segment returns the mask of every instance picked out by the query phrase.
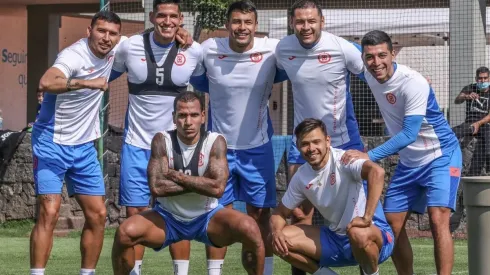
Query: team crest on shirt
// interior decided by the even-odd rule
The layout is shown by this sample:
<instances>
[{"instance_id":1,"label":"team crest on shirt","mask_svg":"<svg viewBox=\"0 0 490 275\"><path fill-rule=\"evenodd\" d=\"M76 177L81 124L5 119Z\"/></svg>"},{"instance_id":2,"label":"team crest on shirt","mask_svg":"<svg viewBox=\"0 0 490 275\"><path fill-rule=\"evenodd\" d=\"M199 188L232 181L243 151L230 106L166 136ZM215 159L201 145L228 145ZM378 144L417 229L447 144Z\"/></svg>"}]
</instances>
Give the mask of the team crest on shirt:
<instances>
[{"instance_id":1,"label":"team crest on shirt","mask_svg":"<svg viewBox=\"0 0 490 275\"><path fill-rule=\"evenodd\" d=\"M328 52L323 52L318 55L318 61L323 64L325 64L329 62L330 62L331 58L330 54L326 53Z\"/></svg>"},{"instance_id":2,"label":"team crest on shirt","mask_svg":"<svg viewBox=\"0 0 490 275\"><path fill-rule=\"evenodd\" d=\"M334 185L336 182L336 175L334 172L330 174L330 185Z\"/></svg>"},{"instance_id":3,"label":"team crest on shirt","mask_svg":"<svg viewBox=\"0 0 490 275\"><path fill-rule=\"evenodd\" d=\"M199 158L198 166L201 167L204 165L204 154L200 153Z\"/></svg>"},{"instance_id":4,"label":"team crest on shirt","mask_svg":"<svg viewBox=\"0 0 490 275\"><path fill-rule=\"evenodd\" d=\"M185 64L186 60L186 57L181 53L179 53L176 57L174 62L177 66L181 66Z\"/></svg>"},{"instance_id":5,"label":"team crest on shirt","mask_svg":"<svg viewBox=\"0 0 490 275\"><path fill-rule=\"evenodd\" d=\"M252 62L257 63L258 63L262 60L263 56L262 53L258 52L250 54L250 58Z\"/></svg>"},{"instance_id":6,"label":"team crest on shirt","mask_svg":"<svg viewBox=\"0 0 490 275\"><path fill-rule=\"evenodd\" d=\"M392 93L387 93L386 96L387 101L391 104L395 104L396 102L396 96Z\"/></svg>"}]
</instances>

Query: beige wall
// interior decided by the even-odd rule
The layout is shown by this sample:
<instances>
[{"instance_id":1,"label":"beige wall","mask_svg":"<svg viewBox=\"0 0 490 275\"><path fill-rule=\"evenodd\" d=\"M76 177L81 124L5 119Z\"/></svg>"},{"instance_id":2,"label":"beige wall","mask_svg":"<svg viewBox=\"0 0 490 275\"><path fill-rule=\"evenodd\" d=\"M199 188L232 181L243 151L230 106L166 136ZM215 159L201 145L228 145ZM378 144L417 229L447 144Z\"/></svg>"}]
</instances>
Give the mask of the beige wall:
<instances>
[{"instance_id":1,"label":"beige wall","mask_svg":"<svg viewBox=\"0 0 490 275\"><path fill-rule=\"evenodd\" d=\"M27 97L26 90L27 77L26 79L27 65L27 11L25 6L15 5L0 5L0 26L2 26L2 33L0 36L0 108L3 113L3 129L19 130L26 126L26 103Z\"/></svg>"}]
</instances>

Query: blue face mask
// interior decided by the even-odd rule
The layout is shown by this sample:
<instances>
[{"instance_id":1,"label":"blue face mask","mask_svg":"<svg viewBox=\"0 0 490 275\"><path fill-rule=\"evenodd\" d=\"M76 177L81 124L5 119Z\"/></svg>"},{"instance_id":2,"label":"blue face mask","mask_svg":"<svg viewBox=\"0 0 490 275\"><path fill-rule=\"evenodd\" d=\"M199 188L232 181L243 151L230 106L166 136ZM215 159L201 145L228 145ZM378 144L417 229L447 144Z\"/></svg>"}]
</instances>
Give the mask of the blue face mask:
<instances>
[{"instance_id":1,"label":"blue face mask","mask_svg":"<svg viewBox=\"0 0 490 275\"><path fill-rule=\"evenodd\" d=\"M484 90L490 87L490 83L488 82L478 82L477 84L477 88L480 90Z\"/></svg>"}]
</instances>

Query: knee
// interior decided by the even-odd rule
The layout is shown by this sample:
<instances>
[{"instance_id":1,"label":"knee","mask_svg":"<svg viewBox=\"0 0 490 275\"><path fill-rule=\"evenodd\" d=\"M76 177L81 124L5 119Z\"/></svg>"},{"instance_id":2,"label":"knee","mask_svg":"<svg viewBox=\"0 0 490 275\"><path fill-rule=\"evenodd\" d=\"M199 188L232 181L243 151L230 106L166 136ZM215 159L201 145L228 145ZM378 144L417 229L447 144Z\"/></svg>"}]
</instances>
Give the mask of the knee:
<instances>
[{"instance_id":1,"label":"knee","mask_svg":"<svg viewBox=\"0 0 490 275\"><path fill-rule=\"evenodd\" d=\"M451 210L449 208L441 207L430 207L429 210L429 218L431 225L431 227L436 228L440 227L449 228L449 223Z\"/></svg>"},{"instance_id":2,"label":"knee","mask_svg":"<svg viewBox=\"0 0 490 275\"><path fill-rule=\"evenodd\" d=\"M347 233L348 236L350 241L351 247L360 250L364 249L373 244L373 242L370 238L368 231L364 228L360 228L352 227Z\"/></svg>"},{"instance_id":3,"label":"knee","mask_svg":"<svg viewBox=\"0 0 490 275\"><path fill-rule=\"evenodd\" d=\"M246 217L246 218L240 220L238 227L239 230L245 238L251 241L257 245L262 244L263 246L260 229L259 229L258 225L254 219L250 217Z\"/></svg>"},{"instance_id":4,"label":"knee","mask_svg":"<svg viewBox=\"0 0 490 275\"><path fill-rule=\"evenodd\" d=\"M400 218L397 214L386 214L386 218L396 238L400 235L401 232L404 228L405 220L404 218Z\"/></svg>"},{"instance_id":5,"label":"knee","mask_svg":"<svg viewBox=\"0 0 490 275\"><path fill-rule=\"evenodd\" d=\"M104 225L106 220L107 212L105 206L104 206L95 210L87 211L85 214L85 216L87 223L93 226L97 226Z\"/></svg>"},{"instance_id":6,"label":"knee","mask_svg":"<svg viewBox=\"0 0 490 275\"><path fill-rule=\"evenodd\" d=\"M119 243L120 245L127 246L131 246L134 244L134 240L137 238L136 233L135 226L131 223L123 222L119 227L116 232L115 237L115 242Z\"/></svg>"},{"instance_id":7,"label":"knee","mask_svg":"<svg viewBox=\"0 0 490 275\"><path fill-rule=\"evenodd\" d=\"M57 221L59 217L59 211L56 207L52 206L43 207L42 211L41 212L40 210L38 222L40 222L44 227L53 228L53 230L56 225Z\"/></svg>"}]
</instances>

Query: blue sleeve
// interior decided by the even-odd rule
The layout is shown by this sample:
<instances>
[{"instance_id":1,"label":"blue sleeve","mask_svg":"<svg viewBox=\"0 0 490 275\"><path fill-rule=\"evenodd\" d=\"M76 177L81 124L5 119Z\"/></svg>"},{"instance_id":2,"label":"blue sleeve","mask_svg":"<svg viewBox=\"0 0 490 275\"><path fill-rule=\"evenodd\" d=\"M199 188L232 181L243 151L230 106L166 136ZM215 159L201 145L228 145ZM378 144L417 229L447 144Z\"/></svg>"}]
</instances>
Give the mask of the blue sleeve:
<instances>
[{"instance_id":1,"label":"blue sleeve","mask_svg":"<svg viewBox=\"0 0 490 275\"><path fill-rule=\"evenodd\" d=\"M361 45L357 44L358 43L352 42L350 40L350 43L356 47L362 55L362 49ZM364 72L361 73L356 75L358 78L364 82L366 82L365 75L364 77Z\"/></svg>"},{"instance_id":2,"label":"blue sleeve","mask_svg":"<svg viewBox=\"0 0 490 275\"><path fill-rule=\"evenodd\" d=\"M402 131L397 134L381 145L373 149L368 152L369 158L373 161L378 161L384 158L395 154L406 147L412 143L416 140L421 127L424 116L420 115L414 115L412 116L405 116L404 118Z\"/></svg>"},{"instance_id":3,"label":"blue sleeve","mask_svg":"<svg viewBox=\"0 0 490 275\"><path fill-rule=\"evenodd\" d=\"M205 72L201 75L197 76L191 76L190 79L190 84L197 90L203 92L209 93L209 82Z\"/></svg>"},{"instance_id":4,"label":"blue sleeve","mask_svg":"<svg viewBox=\"0 0 490 275\"><path fill-rule=\"evenodd\" d=\"M286 71L278 68L276 68L276 72L274 80L274 83L279 83L285 81L289 79L287 74Z\"/></svg>"},{"instance_id":5,"label":"blue sleeve","mask_svg":"<svg viewBox=\"0 0 490 275\"><path fill-rule=\"evenodd\" d=\"M115 70L111 70L111 73L109 78L109 82L111 82L116 79L120 77L123 73L124 72L120 72Z\"/></svg>"}]
</instances>

